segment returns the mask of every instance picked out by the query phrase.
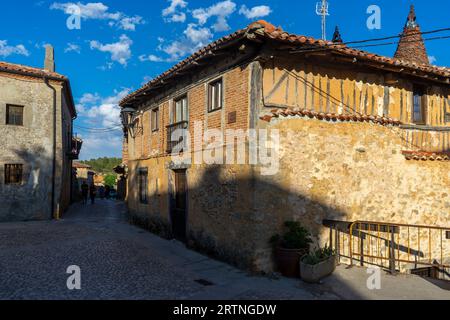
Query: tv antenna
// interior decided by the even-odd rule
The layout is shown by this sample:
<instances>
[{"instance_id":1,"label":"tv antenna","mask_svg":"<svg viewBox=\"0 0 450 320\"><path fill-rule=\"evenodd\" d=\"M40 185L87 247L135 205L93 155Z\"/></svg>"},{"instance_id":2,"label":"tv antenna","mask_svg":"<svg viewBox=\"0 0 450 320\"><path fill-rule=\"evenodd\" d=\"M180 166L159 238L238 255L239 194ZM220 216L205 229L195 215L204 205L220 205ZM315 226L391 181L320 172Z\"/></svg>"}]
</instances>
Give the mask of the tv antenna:
<instances>
[{"instance_id":1,"label":"tv antenna","mask_svg":"<svg viewBox=\"0 0 450 320\"><path fill-rule=\"evenodd\" d=\"M327 0L322 0L322 1L317 3L316 6L316 13L317 15L322 16L322 40L326 41L326 17L329 16L329 6Z\"/></svg>"}]
</instances>

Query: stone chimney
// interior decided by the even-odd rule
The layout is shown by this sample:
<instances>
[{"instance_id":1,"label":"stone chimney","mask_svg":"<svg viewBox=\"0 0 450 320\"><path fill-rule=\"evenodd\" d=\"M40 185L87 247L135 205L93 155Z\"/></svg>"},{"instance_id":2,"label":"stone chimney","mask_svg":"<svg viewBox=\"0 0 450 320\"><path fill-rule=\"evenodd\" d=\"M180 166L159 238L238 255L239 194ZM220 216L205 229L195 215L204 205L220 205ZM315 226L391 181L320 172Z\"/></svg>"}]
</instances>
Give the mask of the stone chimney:
<instances>
[{"instance_id":1,"label":"stone chimney","mask_svg":"<svg viewBox=\"0 0 450 320\"><path fill-rule=\"evenodd\" d=\"M407 21L400 39L397 50L394 56L396 58L412 62L419 64L430 64L425 45L423 39L420 27L416 21L416 15L415 10L413 5L411 5L410 12L408 16Z\"/></svg>"},{"instance_id":2,"label":"stone chimney","mask_svg":"<svg viewBox=\"0 0 450 320\"><path fill-rule=\"evenodd\" d=\"M45 54L44 69L51 72L55 72L55 65L54 54L54 50L53 46L49 45L46 45L45 50Z\"/></svg>"}]
</instances>

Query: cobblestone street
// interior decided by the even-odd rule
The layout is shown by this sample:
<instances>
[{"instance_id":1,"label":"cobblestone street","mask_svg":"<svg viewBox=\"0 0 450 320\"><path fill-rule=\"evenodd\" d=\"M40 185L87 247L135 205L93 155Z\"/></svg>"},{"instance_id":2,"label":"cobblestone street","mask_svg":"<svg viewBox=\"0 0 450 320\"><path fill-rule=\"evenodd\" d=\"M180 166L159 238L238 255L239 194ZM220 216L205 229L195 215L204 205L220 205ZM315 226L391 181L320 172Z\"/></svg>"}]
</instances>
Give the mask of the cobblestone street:
<instances>
[{"instance_id":1,"label":"cobblestone street","mask_svg":"<svg viewBox=\"0 0 450 320\"><path fill-rule=\"evenodd\" d=\"M251 277L241 271L188 250L178 242L166 241L126 223L123 204L110 201L99 201L95 206L75 204L62 221L14 223L0 224L0 299L216 299L315 299L320 297L296 287L299 281L287 280L273 280L257 277ZM66 282L69 275L65 272L70 265L78 265L81 269L82 290L72 291L67 289ZM213 286L205 286L195 280L206 280L212 282Z\"/></svg>"},{"instance_id":2,"label":"cobblestone street","mask_svg":"<svg viewBox=\"0 0 450 320\"><path fill-rule=\"evenodd\" d=\"M404 276L391 277L383 275L383 290L368 292L365 284L367 276L365 270L357 268L348 271L343 265L321 285L308 285L298 280L256 277L187 249L179 242L167 241L129 224L125 220L125 209L122 203L110 201L100 201L95 206L75 204L62 221L11 223L0 224L0 299L198 299L202 300L221 299L270 299L279 300L298 299L307 300L332 299L450 299L449 291L444 290L418 277ZM74 264L81 268L81 290L69 291L66 285L67 278L66 269ZM422 288L417 291L410 288Z\"/></svg>"}]
</instances>

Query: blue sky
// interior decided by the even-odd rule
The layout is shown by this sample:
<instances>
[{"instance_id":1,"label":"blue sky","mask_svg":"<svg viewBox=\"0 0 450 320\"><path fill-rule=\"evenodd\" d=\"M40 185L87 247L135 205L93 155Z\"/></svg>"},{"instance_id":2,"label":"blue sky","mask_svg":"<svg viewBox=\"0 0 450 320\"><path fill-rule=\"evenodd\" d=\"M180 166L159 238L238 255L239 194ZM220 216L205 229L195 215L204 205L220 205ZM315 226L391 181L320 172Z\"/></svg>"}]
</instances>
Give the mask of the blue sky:
<instances>
[{"instance_id":1,"label":"blue sky","mask_svg":"<svg viewBox=\"0 0 450 320\"><path fill-rule=\"evenodd\" d=\"M48 43L55 47L57 71L70 77L73 91L79 114L74 131L86 140L81 157L87 159L103 156L121 156L121 133L119 129L102 132L84 128L115 128L119 123L117 101L128 93L139 88L143 83L163 72L196 48L262 18L287 31L320 38L320 19L315 13L315 0L253 0L249 1L233 0L154 0L150 1L132 0L100 0L82 2L17 0L3 2L0 23L0 60L39 67L43 65L44 46ZM349 41L395 35L401 32L411 3L415 5L419 23L423 31L450 27L448 17L450 2L445 0L427 1L387 0L329 0L328 39L332 36L335 25L339 25L344 41ZM429 54L436 65L450 66L450 58L448 51L450 39L426 42ZM366 24L369 15L365 12L370 5L378 5L381 9L381 29L369 30ZM78 4L81 11L81 29L68 30L66 23L74 4ZM381 47L367 48L373 52L392 57L396 45ZM434 35L449 35L449 32Z\"/></svg>"}]
</instances>

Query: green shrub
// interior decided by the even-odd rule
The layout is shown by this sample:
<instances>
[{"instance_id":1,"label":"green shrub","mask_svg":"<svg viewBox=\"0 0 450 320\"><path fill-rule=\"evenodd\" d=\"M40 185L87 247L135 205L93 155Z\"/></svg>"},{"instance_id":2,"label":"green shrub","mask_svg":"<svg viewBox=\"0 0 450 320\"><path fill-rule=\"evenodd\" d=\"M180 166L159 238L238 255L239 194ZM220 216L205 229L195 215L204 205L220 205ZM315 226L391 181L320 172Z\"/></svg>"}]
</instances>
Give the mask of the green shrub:
<instances>
[{"instance_id":1,"label":"green shrub","mask_svg":"<svg viewBox=\"0 0 450 320\"><path fill-rule=\"evenodd\" d=\"M309 249L309 245L312 243L311 236L308 230L301 226L300 222L289 221L285 223L286 231L283 236L276 235L271 238L271 243L276 247L280 246L285 249Z\"/></svg>"}]
</instances>

